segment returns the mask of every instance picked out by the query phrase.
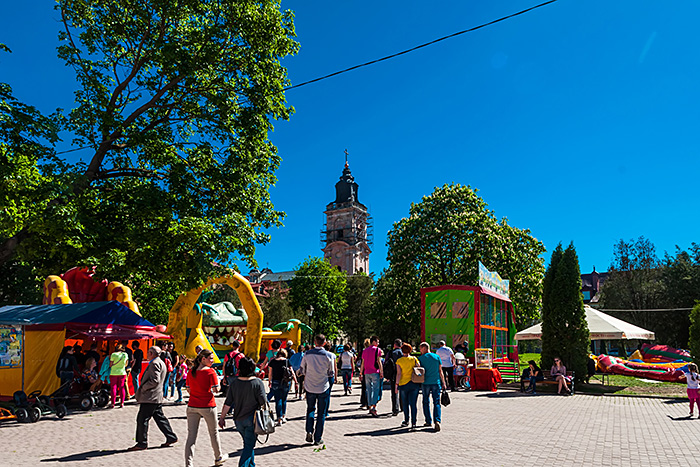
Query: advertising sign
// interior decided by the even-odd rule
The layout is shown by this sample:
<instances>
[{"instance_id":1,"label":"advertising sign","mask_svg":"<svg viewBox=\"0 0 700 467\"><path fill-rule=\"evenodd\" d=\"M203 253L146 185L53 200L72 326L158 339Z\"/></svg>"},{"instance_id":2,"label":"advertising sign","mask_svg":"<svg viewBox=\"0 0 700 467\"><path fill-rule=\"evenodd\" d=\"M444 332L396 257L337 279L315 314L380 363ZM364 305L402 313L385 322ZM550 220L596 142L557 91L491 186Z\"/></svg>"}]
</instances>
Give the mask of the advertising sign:
<instances>
[{"instance_id":1,"label":"advertising sign","mask_svg":"<svg viewBox=\"0 0 700 467\"><path fill-rule=\"evenodd\" d=\"M491 272L480 262L478 263L479 269L479 286L486 289L490 290L503 296L509 299L509 281L501 279L500 275L496 272Z\"/></svg>"},{"instance_id":2,"label":"advertising sign","mask_svg":"<svg viewBox=\"0 0 700 467\"><path fill-rule=\"evenodd\" d=\"M22 365L22 349L23 341L22 326L0 325L0 368L17 367Z\"/></svg>"}]
</instances>

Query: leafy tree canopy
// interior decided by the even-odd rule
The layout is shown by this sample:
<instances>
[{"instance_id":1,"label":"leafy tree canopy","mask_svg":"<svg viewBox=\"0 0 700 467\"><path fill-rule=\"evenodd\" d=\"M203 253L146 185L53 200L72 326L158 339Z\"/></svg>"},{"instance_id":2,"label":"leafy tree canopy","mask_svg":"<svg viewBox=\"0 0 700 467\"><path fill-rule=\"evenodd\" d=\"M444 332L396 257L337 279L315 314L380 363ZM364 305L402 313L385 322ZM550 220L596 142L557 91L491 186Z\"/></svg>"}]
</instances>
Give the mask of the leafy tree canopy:
<instances>
[{"instance_id":1,"label":"leafy tree canopy","mask_svg":"<svg viewBox=\"0 0 700 467\"><path fill-rule=\"evenodd\" d=\"M663 260L659 259L654 244L642 236L635 240L619 240L613 247L613 260L609 270L609 276L604 283L599 304L602 308L610 310L633 310L631 311L606 311L614 316L655 332L656 342L680 348L685 347L689 338L690 319L688 309L694 306L696 300L700 300L700 245L693 243L687 251L677 247L674 255L665 252ZM646 311L649 310L673 310L681 308L675 311Z\"/></svg>"},{"instance_id":2,"label":"leafy tree canopy","mask_svg":"<svg viewBox=\"0 0 700 467\"><path fill-rule=\"evenodd\" d=\"M343 328L350 341L357 344L357 348L361 348L362 341L373 333L374 323L371 317L371 312L373 304L373 294L374 283L373 278L364 273L360 273L347 277L346 297L347 305L346 318L346 323Z\"/></svg>"},{"instance_id":3,"label":"leafy tree canopy","mask_svg":"<svg viewBox=\"0 0 700 467\"><path fill-rule=\"evenodd\" d=\"M505 218L499 221L475 189L457 184L449 184L438 188L419 203L412 204L408 216L395 223L389 232L387 241L389 266L378 280L376 293L375 318L382 317L407 334L398 337L406 339L419 337L420 328L420 288L444 284L476 285L478 281L478 261L484 263L489 269L497 271L505 279L510 279L510 296L514 304L519 323L526 323L538 316L544 267L540 256L545 250L543 244L532 236L529 231L510 226Z\"/></svg>"},{"instance_id":4,"label":"leafy tree canopy","mask_svg":"<svg viewBox=\"0 0 700 467\"><path fill-rule=\"evenodd\" d=\"M75 70L79 88L75 94L75 106L63 117L42 117L34 108L14 102L6 85L0 88L0 150L3 211L0 215L0 265L26 264L37 277L63 272L72 266L95 265L100 276L132 286L137 301L150 301L143 291L159 289L153 299L166 302L197 284L213 271L212 263L225 264L240 258L254 264L255 245L269 241L263 229L280 224L283 213L274 209L268 193L281 158L268 138L273 119L287 119L293 110L286 106L282 88L289 82L279 59L297 51L292 12L280 10L279 0L223 0L215 2L196 0L60 0L56 6L65 27L60 36L59 57ZM73 136L73 148L86 158L74 163L55 158L54 147L58 123Z\"/></svg>"},{"instance_id":5,"label":"leafy tree canopy","mask_svg":"<svg viewBox=\"0 0 700 467\"><path fill-rule=\"evenodd\" d=\"M308 323L316 334L323 333L329 338L336 338L346 323L346 310L347 306L346 289L347 283L345 274L333 266L323 258L315 257L309 257L295 269L295 276L290 282L290 293L289 297L293 308L306 311L313 307L313 313Z\"/></svg>"}]
</instances>

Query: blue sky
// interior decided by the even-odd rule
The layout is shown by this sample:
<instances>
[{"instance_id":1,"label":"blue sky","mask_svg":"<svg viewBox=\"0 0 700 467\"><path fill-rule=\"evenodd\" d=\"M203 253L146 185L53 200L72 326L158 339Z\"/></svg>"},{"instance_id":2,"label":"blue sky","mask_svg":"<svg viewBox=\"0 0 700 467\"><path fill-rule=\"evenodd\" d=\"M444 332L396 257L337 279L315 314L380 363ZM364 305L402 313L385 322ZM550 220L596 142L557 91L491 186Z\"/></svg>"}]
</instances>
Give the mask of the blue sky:
<instances>
[{"instance_id":1,"label":"blue sky","mask_svg":"<svg viewBox=\"0 0 700 467\"><path fill-rule=\"evenodd\" d=\"M369 269L378 274L386 264L386 231L408 211L410 205L447 182L475 186L498 218L507 217L512 225L530 230L551 251L558 242L575 242L583 273L608 268L615 240L647 236L661 253L699 241L697 179L700 168L698 130L700 119L700 37L697 32L700 3L675 1L672 8L656 1L561 1L509 20L388 61L287 92L287 100L297 110L289 122L277 122L271 138L284 158L272 196L277 208L286 212L285 227L271 231L272 243L258 249L258 263L275 271L290 270L310 255L321 255L319 234L325 205L334 199L334 185L340 176L347 147L352 171L360 187L359 196L374 218L374 243ZM300 53L283 61L294 84L414 46L521 10L539 2L445 1L322 2L284 0L283 7L295 11ZM15 53L0 55L0 80L11 84L20 99L45 111L71 107L75 85L72 71L55 57L58 16L49 0L7 3L0 18L0 37Z\"/></svg>"}]
</instances>

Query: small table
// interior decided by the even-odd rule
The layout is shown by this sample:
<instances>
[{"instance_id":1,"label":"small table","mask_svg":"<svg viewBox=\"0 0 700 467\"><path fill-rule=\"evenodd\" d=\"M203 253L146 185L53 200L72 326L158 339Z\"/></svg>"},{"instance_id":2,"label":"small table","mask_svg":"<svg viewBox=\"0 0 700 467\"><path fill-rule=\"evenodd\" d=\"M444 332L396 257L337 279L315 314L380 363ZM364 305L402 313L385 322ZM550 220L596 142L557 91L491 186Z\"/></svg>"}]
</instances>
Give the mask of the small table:
<instances>
[{"instance_id":1,"label":"small table","mask_svg":"<svg viewBox=\"0 0 700 467\"><path fill-rule=\"evenodd\" d=\"M473 390L479 390L496 392L498 383L502 382L502 378L499 371L494 368L490 369L486 368L479 368L472 370L473 377L472 384Z\"/></svg>"}]
</instances>

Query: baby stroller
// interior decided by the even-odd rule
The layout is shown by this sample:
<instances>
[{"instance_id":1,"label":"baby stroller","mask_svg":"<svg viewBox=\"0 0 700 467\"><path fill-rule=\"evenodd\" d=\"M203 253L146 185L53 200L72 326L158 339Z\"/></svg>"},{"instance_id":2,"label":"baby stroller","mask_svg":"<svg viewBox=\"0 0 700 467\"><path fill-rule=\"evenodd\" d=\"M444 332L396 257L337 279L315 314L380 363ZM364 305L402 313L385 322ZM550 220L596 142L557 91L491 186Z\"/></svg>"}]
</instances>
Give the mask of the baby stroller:
<instances>
[{"instance_id":1,"label":"baby stroller","mask_svg":"<svg viewBox=\"0 0 700 467\"><path fill-rule=\"evenodd\" d=\"M62 404L66 406L71 403L77 403L80 410L88 411L96 406L101 408L105 407L109 403L110 397L109 393L106 389L102 388L95 391L90 390L92 383L85 377L81 375L75 375L73 379L68 381L59 387L50 397L57 404Z\"/></svg>"}]
</instances>

